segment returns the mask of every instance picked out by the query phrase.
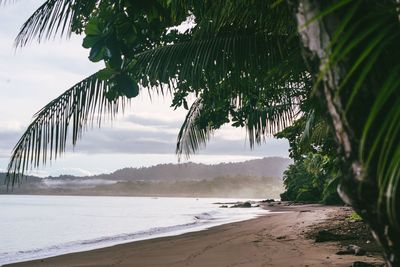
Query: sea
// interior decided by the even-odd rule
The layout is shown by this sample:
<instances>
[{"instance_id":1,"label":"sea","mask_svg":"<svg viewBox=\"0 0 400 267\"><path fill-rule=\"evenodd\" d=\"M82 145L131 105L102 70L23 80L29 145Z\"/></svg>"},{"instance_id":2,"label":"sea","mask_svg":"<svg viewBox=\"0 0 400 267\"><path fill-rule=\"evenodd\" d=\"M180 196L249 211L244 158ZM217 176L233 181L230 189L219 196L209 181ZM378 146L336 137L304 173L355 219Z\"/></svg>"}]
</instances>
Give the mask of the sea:
<instances>
[{"instance_id":1,"label":"sea","mask_svg":"<svg viewBox=\"0 0 400 267\"><path fill-rule=\"evenodd\" d=\"M241 201L242 199L195 198L145 197L82 196L49 196L15 195L0 195L0 265L48 257L80 251L85 251L135 241L159 237L177 235L194 231L204 230L213 226L255 218L268 212L260 208L221 208L219 203Z\"/></svg>"}]
</instances>

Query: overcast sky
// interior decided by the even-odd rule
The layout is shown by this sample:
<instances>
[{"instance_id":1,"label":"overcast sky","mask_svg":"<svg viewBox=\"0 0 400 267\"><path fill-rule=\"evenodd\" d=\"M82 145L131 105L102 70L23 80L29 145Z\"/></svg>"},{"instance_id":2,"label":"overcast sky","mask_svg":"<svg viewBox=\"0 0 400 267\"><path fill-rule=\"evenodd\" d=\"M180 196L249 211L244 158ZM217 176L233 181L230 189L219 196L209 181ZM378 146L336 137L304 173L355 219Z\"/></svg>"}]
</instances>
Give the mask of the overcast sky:
<instances>
[{"instance_id":1,"label":"overcast sky","mask_svg":"<svg viewBox=\"0 0 400 267\"><path fill-rule=\"evenodd\" d=\"M81 47L81 36L74 36L68 40L52 40L41 44L33 43L22 49L15 50L12 44L21 25L43 1L35 0L24 0L12 5L0 6L0 172L5 170L13 147L31 120L33 114L48 102L62 93L80 80L102 68L102 64L94 64L87 59L88 51ZM155 97L150 101L146 91L132 101L132 106L111 125L105 125L100 129L96 128L86 132L75 148L74 153L68 152L61 159L33 172L42 176L63 174L86 175L113 171L119 168L147 166L163 163L178 163L177 157L174 153L176 139L180 124L184 121L185 110L174 110L169 107L171 98ZM244 130L227 127L218 132L207 146L196 155L191 157L189 161L208 163L239 161L267 156L288 156L288 143L283 140L268 139L262 146L250 150Z\"/></svg>"}]
</instances>

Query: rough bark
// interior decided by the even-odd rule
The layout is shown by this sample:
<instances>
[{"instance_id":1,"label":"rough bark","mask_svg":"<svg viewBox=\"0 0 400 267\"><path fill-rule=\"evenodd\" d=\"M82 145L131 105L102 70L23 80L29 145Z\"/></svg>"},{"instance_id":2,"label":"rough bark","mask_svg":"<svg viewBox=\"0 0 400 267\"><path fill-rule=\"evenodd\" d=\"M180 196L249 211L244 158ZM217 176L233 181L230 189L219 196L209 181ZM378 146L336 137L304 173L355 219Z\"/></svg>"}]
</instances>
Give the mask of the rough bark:
<instances>
[{"instance_id":1,"label":"rough bark","mask_svg":"<svg viewBox=\"0 0 400 267\"><path fill-rule=\"evenodd\" d=\"M317 92L320 99L325 105L329 116L331 125L334 129L345 175L340 186L339 192L343 200L355 208L367 222L371 226L374 236L384 249L387 265L391 267L400 266L400 236L395 237L396 232L390 224L385 216L377 212L379 187L372 171L364 169L358 154L359 148L360 127L365 121L365 116L369 111L368 101L364 105L360 105L358 110L354 110L351 117L347 116L344 110L347 95L345 90L339 92L338 88L340 83L349 69L349 65L343 60L342 62L324 70L324 75ZM310 72L316 76L324 67L330 52L331 39L341 20L344 15L337 12L332 13L310 23L308 22L316 17L327 6L335 1L301 0L288 2L292 5L294 14L298 23L301 39L304 50L303 55L310 68ZM358 101L366 101L374 97L371 89L367 86L364 90L365 98ZM375 86L372 76L369 82L370 87Z\"/></svg>"}]
</instances>

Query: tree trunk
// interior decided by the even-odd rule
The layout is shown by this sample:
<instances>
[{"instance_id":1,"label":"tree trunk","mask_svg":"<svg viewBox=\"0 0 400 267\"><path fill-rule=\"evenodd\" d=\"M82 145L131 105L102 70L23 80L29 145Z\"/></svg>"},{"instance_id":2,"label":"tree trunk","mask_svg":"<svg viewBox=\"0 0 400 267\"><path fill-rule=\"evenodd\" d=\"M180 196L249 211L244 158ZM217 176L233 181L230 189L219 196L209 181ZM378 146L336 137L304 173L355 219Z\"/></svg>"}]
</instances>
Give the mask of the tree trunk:
<instances>
[{"instance_id":1,"label":"tree trunk","mask_svg":"<svg viewBox=\"0 0 400 267\"><path fill-rule=\"evenodd\" d=\"M372 76L365 81L366 86L362 88L362 96L356 100L359 104L349 111L345 112L345 108L351 88L339 89L339 85L350 68L351 57L347 57L347 61L343 59L337 64L327 68L317 89L317 96L325 105L328 116L335 133L340 157L342 162L344 176L339 189L339 193L344 201L352 206L370 226L375 238L383 247L387 264L390 267L400 266L400 234L396 225L391 225L386 214L377 211L386 203L378 202L379 187L375 175L377 169L370 168L366 169L359 157L361 130L366 121L366 114L369 114L376 89L380 79ZM332 38L341 21L347 13L346 7L318 18L311 22L323 10L337 1L299 0L289 1L298 24L303 48L303 56L308 64L310 73L315 77L319 74L321 69L325 66L326 60L329 58ZM369 8L366 3L356 15L362 16L362 8Z\"/></svg>"}]
</instances>

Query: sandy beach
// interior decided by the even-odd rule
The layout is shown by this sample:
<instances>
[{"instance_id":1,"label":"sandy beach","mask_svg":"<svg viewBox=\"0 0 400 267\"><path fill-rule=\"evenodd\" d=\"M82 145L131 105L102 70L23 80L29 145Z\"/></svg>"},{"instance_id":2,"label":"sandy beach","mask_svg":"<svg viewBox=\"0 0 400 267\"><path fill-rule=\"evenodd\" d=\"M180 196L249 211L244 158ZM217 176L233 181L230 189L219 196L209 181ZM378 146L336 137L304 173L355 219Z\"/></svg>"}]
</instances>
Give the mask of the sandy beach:
<instances>
[{"instance_id":1,"label":"sandy beach","mask_svg":"<svg viewBox=\"0 0 400 267\"><path fill-rule=\"evenodd\" d=\"M339 248L339 243L335 242L316 243L313 239L308 238L307 234L318 224L332 220L344 207L330 207L318 205L309 205L282 207L276 205L272 207L266 207L272 211L264 216L251 220L214 227L208 230L189 233L177 236L159 238L129 243L85 252L73 253L45 259L13 264L5 266L25 267L53 266L64 267L124 266L200 266L278 266L282 267L289 266L351 266L354 261L377 262L383 262L378 257L367 254L366 256L336 255Z\"/></svg>"}]
</instances>

